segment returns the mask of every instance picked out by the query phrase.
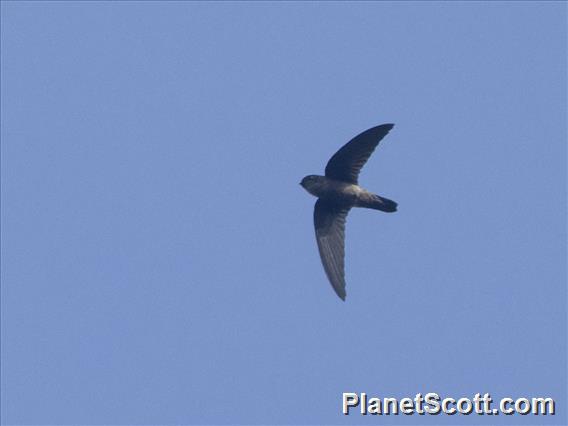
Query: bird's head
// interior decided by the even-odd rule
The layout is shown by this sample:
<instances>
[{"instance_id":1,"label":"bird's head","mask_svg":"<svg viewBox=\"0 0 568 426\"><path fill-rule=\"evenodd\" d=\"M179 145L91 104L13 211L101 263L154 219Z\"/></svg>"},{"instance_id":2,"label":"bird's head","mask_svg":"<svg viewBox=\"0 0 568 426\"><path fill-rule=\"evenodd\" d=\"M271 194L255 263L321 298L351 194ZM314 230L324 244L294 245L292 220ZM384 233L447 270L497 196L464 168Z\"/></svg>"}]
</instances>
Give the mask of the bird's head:
<instances>
[{"instance_id":1,"label":"bird's head","mask_svg":"<svg viewBox=\"0 0 568 426\"><path fill-rule=\"evenodd\" d=\"M307 191L313 195L318 196L318 189L324 184L325 178L324 176L313 175L309 175L304 177L300 183L301 186Z\"/></svg>"}]
</instances>

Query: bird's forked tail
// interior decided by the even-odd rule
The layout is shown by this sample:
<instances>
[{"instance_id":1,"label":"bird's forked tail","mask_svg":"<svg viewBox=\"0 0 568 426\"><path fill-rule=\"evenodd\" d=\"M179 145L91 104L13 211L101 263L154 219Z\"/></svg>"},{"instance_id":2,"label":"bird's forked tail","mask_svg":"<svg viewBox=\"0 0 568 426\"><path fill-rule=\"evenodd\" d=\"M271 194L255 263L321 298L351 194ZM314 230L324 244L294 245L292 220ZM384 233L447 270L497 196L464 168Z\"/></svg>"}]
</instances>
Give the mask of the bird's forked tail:
<instances>
[{"instance_id":1,"label":"bird's forked tail","mask_svg":"<svg viewBox=\"0 0 568 426\"><path fill-rule=\"evenodd\" d=\"M385 212L393 212L397 211L397 203L391 200L372 193L368 193L363 197L360 198L358 202L358 206L382 211Z\"/></svg>"}]
</instances>

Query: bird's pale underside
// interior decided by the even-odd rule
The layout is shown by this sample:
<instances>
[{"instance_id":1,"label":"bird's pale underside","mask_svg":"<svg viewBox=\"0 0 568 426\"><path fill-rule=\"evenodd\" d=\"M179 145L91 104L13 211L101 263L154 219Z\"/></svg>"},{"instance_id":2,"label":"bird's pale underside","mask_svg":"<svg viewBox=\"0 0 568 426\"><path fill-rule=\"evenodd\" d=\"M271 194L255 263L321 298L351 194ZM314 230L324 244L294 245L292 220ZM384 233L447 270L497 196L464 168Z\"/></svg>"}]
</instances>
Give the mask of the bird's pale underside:
<instances>
[{"instance_id":1,"label":"bird's pale underside","mask_svg":"<svg viewBox=\"0 0 568 426\"><path fill-rule=\"evenodd\" d=\"M331 284L338 296L344 301L346 296L344 262L345 226L347 214L352 207L361 207L390 212L396 211L397 205L394 201L381 197L366 190L358 185L358 175L378 144L387 133L393 128L394 124L383 124L367 130L353 138L332 156L325 169L325 176L311 175L305 177L300 184L310 193L318 198L315 204L314 213L314 223L318 248L324 269Z\"/></svg>"}]
</instances>

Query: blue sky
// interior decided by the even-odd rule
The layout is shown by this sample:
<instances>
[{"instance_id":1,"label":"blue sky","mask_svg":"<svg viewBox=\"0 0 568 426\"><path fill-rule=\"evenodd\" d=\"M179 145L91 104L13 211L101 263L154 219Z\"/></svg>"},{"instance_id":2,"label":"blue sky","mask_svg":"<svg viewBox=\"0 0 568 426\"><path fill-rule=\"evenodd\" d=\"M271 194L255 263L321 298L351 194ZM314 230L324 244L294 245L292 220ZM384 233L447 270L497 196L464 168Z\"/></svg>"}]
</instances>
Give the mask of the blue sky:
<instances>
[{"instance_id":1,"label":"blue sky","mask_svg":"<svg viewBox=\"0 0 568 426\"><path fill-rule=\"evenodd\" d=\"M566 139L566 2L375 3L1 2L2 349L2 424L251 424L562 424L566 422ZM303 175L321 173L329 157L359 131L388 121L396 124L364 168L360 184L400 203L396 214L358 209L348 216L346 250L347 302L340 301L327 282L317 252L312 223L313 198L298 185ZM345 417L341 413L341 392L365 392L372 396L412 397L419 392L459 397L488 392L494 397L551 396L558 402L556 417L450 416Z\"/></svg>"}]
</instances>

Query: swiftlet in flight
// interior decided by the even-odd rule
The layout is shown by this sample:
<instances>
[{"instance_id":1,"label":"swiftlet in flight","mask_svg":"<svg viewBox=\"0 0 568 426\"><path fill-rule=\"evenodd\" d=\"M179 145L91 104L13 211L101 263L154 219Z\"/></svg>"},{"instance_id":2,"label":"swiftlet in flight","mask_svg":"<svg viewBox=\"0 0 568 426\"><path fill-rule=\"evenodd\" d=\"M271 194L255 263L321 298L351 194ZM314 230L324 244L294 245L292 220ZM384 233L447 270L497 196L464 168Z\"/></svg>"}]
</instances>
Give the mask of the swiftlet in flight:
<instances>
[{"instance_id":1,"label":"swiftlet in flight","mask_svg":"<svg viewBox=\"0 0 568 426\"><path fill-rule=\"evenodd\" d=\"M300 183L302 187L311 194L318 197L314 209L314 223L317 243L322 263L327 276L333 288L339 297L344 301L346 296L345 284L344 259L345 225L347 214L352 207L363 207L391 213L397 211L397 203L393 201L370 192L358 185L358 176L361 170L379 143L389 132L395 124L383 124L367 130L353 138L331 157L325 169L325 176L311 175L304 177Z\"/></svg>"}]
</instances>

